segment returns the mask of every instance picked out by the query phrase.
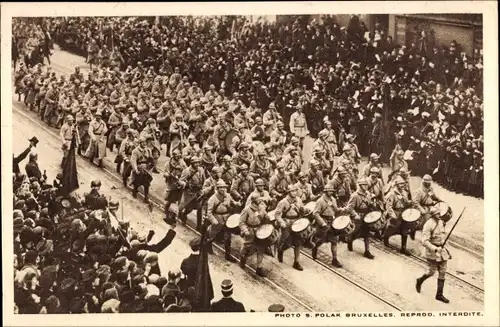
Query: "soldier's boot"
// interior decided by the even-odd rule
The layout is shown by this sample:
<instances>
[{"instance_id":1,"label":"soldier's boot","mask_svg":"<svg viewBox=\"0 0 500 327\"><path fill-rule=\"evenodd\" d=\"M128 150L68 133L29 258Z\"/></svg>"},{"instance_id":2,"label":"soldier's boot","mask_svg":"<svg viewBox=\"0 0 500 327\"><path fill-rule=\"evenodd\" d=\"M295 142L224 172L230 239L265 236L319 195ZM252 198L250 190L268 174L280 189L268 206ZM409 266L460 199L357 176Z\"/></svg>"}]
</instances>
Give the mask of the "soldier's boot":
<instances>
[{"instance_id":1,"label":"soldier's boot","mask_svg":"<svg viewBox=\"0 0 500 327\"><path fill-rule=\"evenodd\" d=\"M312 258L313 260L317 260L317 256L319 245L317 242L314 247L312 249Z\"/></svg>"},{"instance_id":2,"label":"soldier's boot","mask_svg":"<svg viewBox=\"0 0 500 327\"><path fill-rule=\"evenodd\" d=\"M424 281L431 277L430 275L425 274L418 278L417 277L416 284L416 290L419 294L421 292L421 288Z\"/></svg>"},{"instance_id":3,"label":"soldier's boot","mask_svg":"<svg viewBox=\"0 0 500 327\"><path fill-rule=\"evenodd\" d=\"M407 242L408 236L406 235L401 235L401 246L400 253L401 253L407 256L410 256L411 254L407 249Z\"/></svg>"},{"instance_id":4,"label":"soldier's boot","mask_svg":"<svg viewBox=\"0 0 500 327\"><path fill-rule=\"evenodd\" d=\"M353 250L353 241L351 240L347 242L348 247L348 251L352 252Z\"/></svg>"},{"instance_id":5,"label":"soldier's boot","mask_svg":"<svg viewBox=\"0 0 500 327\"><path fill-rule=\"evenodd\" d=\"M225 255L225 259L230 262L236 263L237 261L235 257L231 255L231 240L226 240L224 241Z\"/></svg>"},{"instance_id":6,"label":"soldier's boot","mask_svg":"<svg viewBox=\"0 0 500 327\"><path fill-rule=\"evenodd\" d=\"M99 168L103 168L104 167L103 164L103 159L98 159L98 164L97 164Z\"/></svg>"},{"instance_id":7,"label":"soldier's boot","mask_svg":"<svg viewBox=\"0 0 500 327\"><path fill-rule=\"evenodd\" d=\"M411 231L409 235L412 240L415 240L416 231L414 230L412 231Z\"/></svg>"},{"instance_id":8,"label":"soldier's boot","mask_svg":"<svg viewBox=\"0 0 500 327\"><path fill-rule=\"evenodd\" d=\"M258 267L256 270L256 274L261 277L266 277L266 275L262 267Z\"/></svg>"},{"instance_id":9,"label":"soldier's boot","mask_svg":"<svg viewBox=\"0 0 500 327\"><path fill-rule=\"evenodd\" d=\"M117 163L116 168L117 173L120 174L121 174L121 167L122 163Z\"/></svg>"},{"instance_id":10,"label":"soldier's boot","mask_svg":"<svg viewBox=\"0 0 500 327\"><path fill-rule=\"evenodd\" d=\"M300 247L296 246L294 248L294 259L293 268L300 271L303 271L303 268L299 262L300 254Z\"/></svg>"},{"instance_id":11,"label":"soldier's boot","mask_svg":"<svg viewBox=\"0 0 500 327\"><path fill-rule=\"evenodd\" d=\"M144 186L144 202L148 204L150 203L149 198L149 186Z\"/></svg>"},{"instance_id":12,"label":"soldier's boot","mask_svg":"<svg viewBox=\"0 0 500 327\"><path fill-rule=\"evenodd\" d=\"M364 239L365 252L364 250L364 257L370 259L374 259L374 255L370 253L370 246L369 239L370 238L366 237Z\"/></svg>"},{"instance_id":13,"label":"soldier's boot","mask_svg":"<svg viewBox=\"0 0 500 327\"><path fill-rule=\"evenodd\" d=\"M133 186L132 196L135 198L137 198L138 192L138 186L136 185Z\"/></svg>"},{"instance_id":14,"label":"soldier's boot","mask_svg":"<svg viewBox=\"0 0 500 327\"><path fill-rule=\"evenodd\" d=\"M435 299L444 303L448 303L450 302L443 294L444 284L445 280L443 279L438 279L437 282L437 290L436 294Z\"/></svg>"},{"instance_id":15,"label":"soldier's boot","mask_svg":"<svg viewBox=\"0 0 500 327\"><path fill-rule=\"evenodd\" d=\"M196 230L200 232L201 232L202 226L203 211L200 209L198 209L196 213L197 215Z\"/></svg>"},{"instance_id":16,"label":"soldier's boot","mask_svg":"<svg viewBox=\"0 0 500 327\"><path fill-rule=\"evenodd\" d=\"M389 240L389 236L384 235L384 246L389 247L390 247Z\"/></svg>"},{"instance_id":17,"label":"soldier's boot","mask_svg":"<svg viewBox=\"0 0 500 327\"><path fill-rule=\"evenodd\" d=\"M245 269L247 260L248 258L248 254L244 251L241 256L239 266L241 267L239 268Z\"/></svg>"},{"instance_id":18,"label":"soldier's boot","mask_svg":"<svg viewBox=\"0 0 500 327\"><path fill-rule=\"evenodd\" d=\"M274 257L274 253L272 248L273 247L269 246L267 248L266 246L265 253L263 254Z\"/></svg>"},{"instance_id":19,"label":"soldier's boot","mask_svg":"<svg viewBox=\"0 0 500 327\"><path fill-rule=\"evenodd\" d=\"M336 242L332 242L331 244L332 262L331 261L332 266L336 267L337 268L341 268L343 267L341 263L338 261L337 256L337 244Z\"/></svg>"},{"instance_id":20,"label":"soldier's boot","mask_svg":"<svg viewBox=\"0 0 500 327\"><path fill-rule=\"evenodd\" d=\"M283 247L279 247L278 250L277 254L278 260L281 263L283 263L283 257L284 251Z\"/></svg>"}]
</instances>

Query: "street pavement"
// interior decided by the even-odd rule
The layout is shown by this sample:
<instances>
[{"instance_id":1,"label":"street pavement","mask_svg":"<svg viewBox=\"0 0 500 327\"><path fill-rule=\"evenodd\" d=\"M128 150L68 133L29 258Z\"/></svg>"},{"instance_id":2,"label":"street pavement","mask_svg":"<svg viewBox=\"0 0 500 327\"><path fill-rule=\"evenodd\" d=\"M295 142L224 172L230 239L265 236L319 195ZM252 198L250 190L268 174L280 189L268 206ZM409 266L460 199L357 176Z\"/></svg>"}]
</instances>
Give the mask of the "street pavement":
<instances>
[{"instance_id":1,"label":"street pavement","mask_svg":"<svg viewBox=\"0 0 500 327\"><path fill-rule=\"evenodd\" d=\"M391 309L366 293L361 291L310 259L303 258L302 263L305 270L301 272L292 269L293 251L286 251L283 265L274 258L265 256L264 264L269 279L300 299L305 305L301 308L293 301L278 292L267 284L242 271L236 264L230 264L220 259L220 255L210 257L216 294L220 281L224 278L232 278L236 286L235 297L257 311L265 311L268 305L274 302L288 302L284 305L302 312L306 306L316 311L364 311L371 310L386 311ZM436 285L435 279L431 279L425 284L421 294L416 293L414 288L415 278L424 272L425 266L402 256L392 254L378 248L371 249L376 258L372 261L362 257L362 241L357 239L354 243L354 252L348 252L345 245L339 245L339 258L344 264L343 273L404 310L481 310L483 306L483 295L477 293L450 278L447 283L446 294L453 301L447 305L434 300ZM160 209L154 209L153 222L147 216L145 205L132 198L129 190L121 189L121 181L109 176L114 172L114 154L110 153L104 164L109 173L90 164L82 158L78 158L79 177L81 182L80 193L89 189L89 180L98 178L103 181L103 193L116 199L123 199L124 210L136 224L144 224L155 227L159 238L168 227L161 221L162 213ZM41 141L38 146L40 166L45 168L50 177L56 175L61 156L60 143L56 135L56 130L39 125L39 121L33 113L27 112L23 105L13 101L13 136L15 140L29 139L34 133ZM454 257L449 263L449 270L460 275L472 283L482 287L484 274L482 261L468 252L454 249ZM178 267L180 260L189 254L187 246L191 234L184 227L176 227L178 235L171 246L162 253L162 264L168 267ZM152 201L161 202L164 192L164 181L160 174L155 176L151 189ZM410 250L418 255L421 247L417 241L410 241ZM241 238L233 236L233 252L237 252L241 244ZM14 142L14 153L20 153L24 148L23 142ZM320 250L320 257L329 257L327 245ZM398 237L393 237L395 245L399 242ZM193 222L193 214L188 218ZM253 266L253 260L249 260L249 264Z\"/></svg>"},{"instance_id":2,"label":"street pavement","mask_svg":"<svg viewBox=\"0 0 500 327\"><path fill-rule=\"evenodd\" d=\"M435 191L440 197L444 201L452 207L454 216L448 224L453 224L464 207L465 211L459 223L450 238L449 244L459 249L468 251L477 256L482 258L484 251L484 200L469 196L449 191L439 185L434 184ZM52 69L58 74L69 74L78 66L84 74L88 73L88 65L84 62L84 58L67 52L56 49L52 58ZM313 139L309 137L304 140L304 147L303 154L306 163L311 155ZM421 177L411 177L410 184L412 190L416 190L421 184ZM166 158L163 154L159 161L159 167L163 168ZM383 170L383 174L386 178L390 172L390 168L384 166ZM360 165L360 170L367 163L365 158Z\"/></svg>"}]
</instances>

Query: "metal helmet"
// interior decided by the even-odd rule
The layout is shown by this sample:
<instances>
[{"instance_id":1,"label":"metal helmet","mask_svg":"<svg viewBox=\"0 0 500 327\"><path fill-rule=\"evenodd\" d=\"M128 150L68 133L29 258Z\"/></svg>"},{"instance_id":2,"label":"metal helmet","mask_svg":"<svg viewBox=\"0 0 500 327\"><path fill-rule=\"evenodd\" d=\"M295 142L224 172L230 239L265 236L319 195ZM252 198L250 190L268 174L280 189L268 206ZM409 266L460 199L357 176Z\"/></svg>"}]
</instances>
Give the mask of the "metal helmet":
<instances>
[{"instance_id":1,"label":"metal helmet","mask_svg":"<svg viewBox=\"0 0 500 327\"><path fill-rule=\"evenodd\" d=\"M248 165L244 163L241 165L240 166L240 171L247 170L249 169Z\"/></svg>"},{"instance_id":2,"label":"metal helmet","mask_svg":"<svg viewBox=\"0 0 500 327\"><path fill-rule=\"evenodd\" d=\"M380 169L377 167L371 167L369 171L371 173L379 174L380 173Z\"/></svg>"},{"instance_id":3,"label":"metal helmet","mask_svg":"<svg viewBox=\"0 0 500 327\"><path fill-rule=\"evenodd\" d=\"M394 180L394 184L397 185L405 184L406 183L404 179L400 176L397 176Z\"/></svg>"},{"instance_id":4,"label":"metal helmet","mask_svg":"<svg viewBox=\"0 0 500 327\"><path fill-rule=\"evenodd\" d=\"M256 180L255 183L256 186L265 186L265 183L263 179L260 178Z\"/></svg>"},{"instance_id":5,"label":"metal helmet","mask_svg":"<svg viewBox=\"0 0 500 327\"><path fill-rule=\"evenodd\" d=\"M342 166L339 166L337 169L337 173L340 175L344 175L347 174L347 170Z\"/></svg>"},{"instance_id":6,"label":"metal helmet","mask_svg":"<svg viewBox=\"0 0 500 327\"><path fill-rule=\"evenodd\" d=\"M333 185L331 183L327 183L329 184L326 184L323 190L325 192L333 192L334 190Z\"/></svg>"},{"instance_id":7,"label":"metal helmet","mask_svg":"<svg viewBox=\"0 0 500 327\"><path fill-rule=\"evenodd\" d=\"M228 186L225 182L224 180L219 180L218 182L217 180L216 187L219 188L227 188Z\"/></svg>"},{"instance_id":8,"label":"metal helmet","mask_svg":"<svg viewBox=\"0 0 500 327\"><path fill-rule=\"evenodd\" d=\"M191 163L200 163L201 161L200 157L196 156L193 156L191 159Z\"/></svg>"},{"instance_id":9,"label":"metal helmet","mask_svg":"<svg viewBox=\"0 0 500 327\"><path fill-rule=\"evenodd\" d=\"M352 149L350 145L346 144L345 146L344 144L343 151L348 151Z\"/></svg>"},{"instance_id":10,"label":"metal helmet","mask_svg":"<svg viewBox=\"0 0 500 327\"><path fill-rule=\"evenodd\" d=\"M368 181L364 178L359 178L357 181L357 185L368 185Z\"/></svg>"},{"instance_id":11,"label":"metal helmet","mask_svg":"<svg viewBox=\"0 0 500 327\"><path fill-rule=\"evenodd\" d=\"M294 184L290 184L292 185L288 185L287 192L297 191L298 190L298 186Z\"/></svg>"},{"instance_id":12,"label":"metal helmet","mask_svg":"<svg viewBox=\"0 0 500 327\"><path fill-rule=\"evenodd\" d=\"M423 181L426 182L432 182L432 177L428 174L427 174L423 176Z\"/></svg>"},{"instance_id":13,"label":"metal helmet","mask_svg":"<svg viewBox=\"0 0 500 327\"><path fill-rule=\"evenodd\" d=\"M95 180L91 182L91 187L101 187L101 181L99 180Z\"/></svg>"},{"instance_id":14,"label":"metal helmet","mask_svg":"<svg viewBox=\"0 0 500 327\"><path fill-rule=\"evenodd\" d=\"M374 153L370 154L370 160L377 160L379 159L379 155L375 154L377 153Z\"/></svg>"}]
</instances>

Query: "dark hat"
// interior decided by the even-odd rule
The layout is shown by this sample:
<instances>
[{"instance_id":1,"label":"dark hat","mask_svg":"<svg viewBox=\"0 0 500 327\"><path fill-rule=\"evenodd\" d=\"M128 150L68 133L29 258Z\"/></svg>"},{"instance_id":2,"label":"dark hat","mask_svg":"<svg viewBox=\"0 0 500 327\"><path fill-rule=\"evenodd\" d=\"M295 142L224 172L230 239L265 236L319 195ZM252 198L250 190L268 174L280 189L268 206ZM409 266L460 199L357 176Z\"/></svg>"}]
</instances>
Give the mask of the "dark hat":
<instances>
[{"instance_id":1,"label":"dark hat","mask_svg":"<svg viewBox=\"0 0 500 327\"><path fill-rule=\"evenodd\" d=\"M191 247L192 251L199 251L200 249L201 241L200 237L196 237L189 242L189 246Z\"/></svg>"},{"instance_id":2,"label":"dark hat","mask_svg":"<svg viewBox=\"0 0 500 327\"><path fill-rule=\"evenodd\" d=\"M38 141L37 137L33 136L35 137L31 137L33 138L29 139L29 142L32 142L35 147L37 147L35 146L39 143L39 139Z\"/></svg>"},{"instance_id":3,"label":"dark hat","mask_svg":"<svg viewBox=\"0 0 500 327\"><path fill-rule=\"evenodd\" d=\"M268 307L268 312L284 312L285 308L283 305L279 304L273 304Z\"/></svg>"},{"instance_id":4,"label":"dark hat","mask_svg":"<svg viewBox=\"0 0 500 327\"><path fill-rule=\"evenodd\" d=\"M97 277L97 274L94 269L89 269L85 271L84 271L82 276L82 280L85 282L87 282L93 280Z\"/></svg>"},{"instance_id":5,"label":"dark hat","mask_svg":"<svg viewBox=\"0 0 500 327\"><path fill-rule=\"evenodd\" d=\"M221 286L221 290L224 292L231 292L233 289L233 284L231 280L227 279L226 279L222 281Z\"/></svg>"}]
</instances>

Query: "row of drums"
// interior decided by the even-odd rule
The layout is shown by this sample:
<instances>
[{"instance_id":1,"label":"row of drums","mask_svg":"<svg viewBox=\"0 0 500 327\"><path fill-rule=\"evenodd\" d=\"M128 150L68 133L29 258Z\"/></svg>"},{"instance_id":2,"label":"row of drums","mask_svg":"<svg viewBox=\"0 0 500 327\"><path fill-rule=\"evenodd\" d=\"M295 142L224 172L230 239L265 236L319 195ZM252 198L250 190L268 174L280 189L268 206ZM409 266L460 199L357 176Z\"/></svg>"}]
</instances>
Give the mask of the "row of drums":
<instances>
[{"instance_id":1,"label":"row of drums","mask_svg":"<svg viewBox=\"0 0 500 327\"><path fill-rule=\"evenodd\" d=\"M315 201L306 203L303 217L294 221L291 226L292 236L304 241L308 240L313 235L315 221L312 214L315 206ZM278 240L280 236L280 232L275 226L275 210L268 212L271 219L271 223L262 225L255 231L255 243L265 246L270 246L275 244ZM356 225L349 215L343 215L335 218L331 225L331 230L333 234L341 237L348 237L352 236L356 229ZM419 210L412 208L408 208L402 212L402 228L413 231L417 230L421 230L425 222ZM366 214L363 218L362 224L366 226L367 230L374 233L380 233L385 227L386 223L385 215L380 211L373 211ZM240 221L240 214L234 214L229 216L226 222L226 228L233 234L240 235L239 223ZM449 220L453 215L451 207L443 201L435 204L444 220Z\"/></svg>"}]
</instances>

